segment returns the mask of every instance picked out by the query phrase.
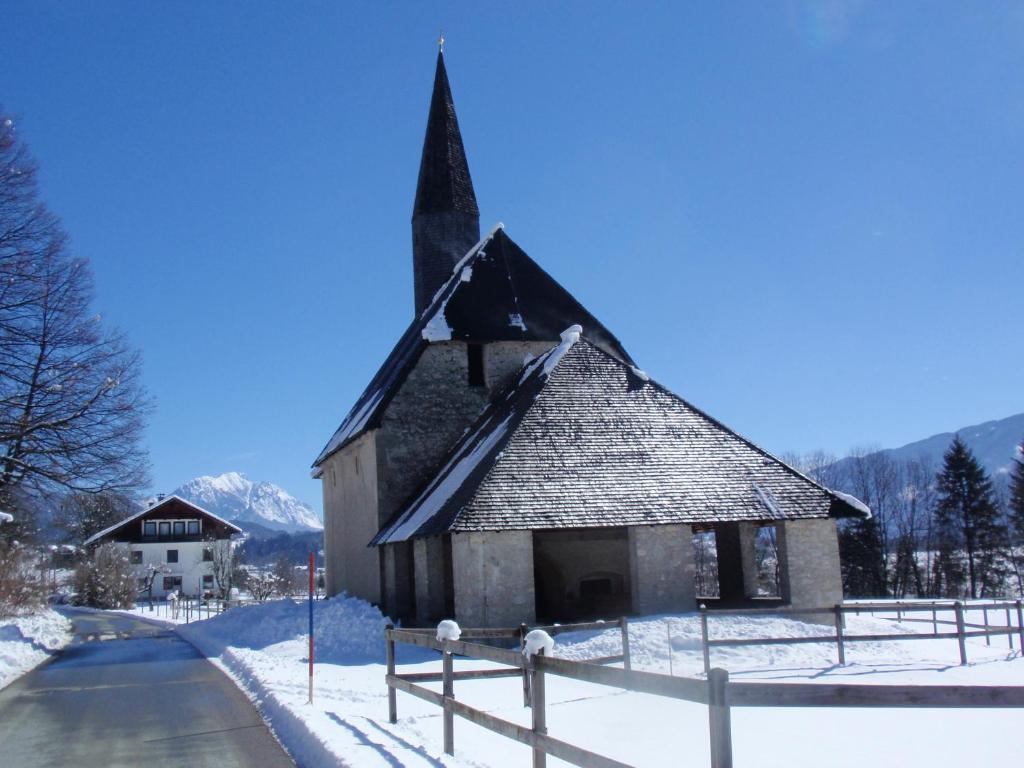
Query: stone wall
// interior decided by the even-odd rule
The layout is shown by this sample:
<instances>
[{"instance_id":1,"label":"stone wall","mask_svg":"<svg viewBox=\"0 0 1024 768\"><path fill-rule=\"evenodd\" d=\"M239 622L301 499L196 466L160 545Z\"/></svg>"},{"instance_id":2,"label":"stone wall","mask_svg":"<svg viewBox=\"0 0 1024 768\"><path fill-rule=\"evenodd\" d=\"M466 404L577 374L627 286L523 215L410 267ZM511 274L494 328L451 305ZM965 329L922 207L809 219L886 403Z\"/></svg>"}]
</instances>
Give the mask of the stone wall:
<instances>
[{"instance_id":1,"label":"stone wall","mask_svg":"<svg viewBox=\"0 0 1024 768\"><path fill-rule=\"evenodd\" d=\"M694 586L694 574L692 533L691 526L684 524L675 525L637 526L628 528L629 538L633 611L640 614L646 614L670 611L690 611L696 609Z\"/></svg>"},{"instance_id":2,"label":"stone wall","mask_svg":"<svg viewBox=\"0 0 1024 768\"><path fill-rule=\"evenodd\" d=\"M462 627L506 627L535 623L535 605L532 531L503 531L453 534L451 538L455 609L455 618Z\"/></svg>"},{"instance_id":3,"label":"stone wall","mask_svg":"<svg viewBox=\"0 0 1024 768\"><path fill-rule=\"evenodd\" d=\"M366 546L379 529L377 493L377 465L375 433L370 431L327 459L323 464L321 477L324 508L324 534L327 595L334 595L346 590L351 595L376 603L380 601L380 565L378 549Z\"/></svg>"},{"instance_id":4,"label":"stone wall","mask_svg":"<svg viewBox=\"0 0 1024 768\"><path fill-rule=\"evenodd\" d=\"M415 602L416 610L415 621L418 626L432 626L445 617L445 593L451 565L446 559L443 537L438 536L413 540L415 573Z\"/></svg>"},{"instance_id":5,"label":"stone wall","mask_svg":"<svg viewBox=\"0 0 1024 768\"><path fill-rule=\"evenodd\" d=\"M836 523L833 519L810 519L806 520L790 520L776 524L780 566L780 592L794 609L827 607L842 601L843 597Z\"/></svg>"},{"instance_id":6,"label":"stone wall","mask_svg":"<svg viewBox=\"0 0 1024 768\"><path fill-rule=\"evenodd\" d=\"M490 342L485 345L484 357L486 384L492 398L496 397L511 383L513 376L521 370L525 359L528 355L535 358L557 345L560 341L556 339L551 341L528 341L520 342L512 341Z\"/></svg>"},{"instance_id":7,"label":"stone wall","mask_svg":"<svg viewBox=\"0 0 1024 768\"><path fill-rule=\"evenodd\" d=\"M378 437L379 523L382 527L417 490L423 486L438 467L447 452L488 402L487 387L469 387L466 345L460 341L429 344L385 411Z\"/></svg>"}]
</instances>

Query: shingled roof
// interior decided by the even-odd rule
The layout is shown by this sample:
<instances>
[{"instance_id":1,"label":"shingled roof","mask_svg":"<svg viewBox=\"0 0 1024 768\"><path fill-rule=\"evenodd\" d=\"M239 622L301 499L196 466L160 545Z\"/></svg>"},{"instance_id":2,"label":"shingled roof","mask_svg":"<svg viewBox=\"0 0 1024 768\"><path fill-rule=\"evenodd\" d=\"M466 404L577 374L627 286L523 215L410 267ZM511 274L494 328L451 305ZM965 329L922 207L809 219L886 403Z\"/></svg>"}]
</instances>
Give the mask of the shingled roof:
<instances>
[{"instance_id":1,"label":"shingled roof","mask_svg":"<svg viewBox=\"0 0 1024 768\"><path fill-rule=\"evenodd\" d=\"M871 513L858 501L822 487L623 362L573 332L566 332L562 343L526 367L506 395L490 406L450 453L439 473L370 543L383 544L450 531L512 530L865 516Z\"/></svg>"},{"instance_id":2,"label":"shingled roof","mask_svg":"<svg viewBox=\"0 0 1024 768\"><path fill-rule=\"evenodd\" d=\"M414 216L418 214L456 211L475 215L479 213L444 62L443 53L438 53L433 92L429 110L413 212Z\"/></svg>"},{"instance_id":3,"label":"shingled roof","mask_svg":"<svg viewBox=\"0 0 1024 768\"><path fill-rule=\"evenodd\" d=\"M378 427L388 404L416 363L428 343L449 340L476 342L509 341L557 341L563 328L573 324L581 325L591 342L616 359L631 365L633 361L614 335L508 237L500 224L470 250L456 266L451 278L435 296L429 307L409 326L330 440L313 463L314 469L335 452L368 430Z\"/></svg>"}]
</instances>

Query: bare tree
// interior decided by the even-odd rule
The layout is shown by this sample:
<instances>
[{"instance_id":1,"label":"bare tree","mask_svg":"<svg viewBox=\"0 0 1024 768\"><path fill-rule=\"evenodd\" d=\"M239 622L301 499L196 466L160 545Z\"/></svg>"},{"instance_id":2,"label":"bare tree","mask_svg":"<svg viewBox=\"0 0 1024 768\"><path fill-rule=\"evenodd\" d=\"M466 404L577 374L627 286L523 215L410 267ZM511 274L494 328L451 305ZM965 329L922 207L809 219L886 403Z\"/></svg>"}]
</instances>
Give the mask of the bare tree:
<instances>
[{"instance_id":1,"label":"bare tree","mask_svg":"<svg viewBox=\"0 0 1024 768\"><path fill-rule=\"evenodd\" d=\"M235 542L226 539L222 539L211 543L210 547L212 555L212 570L218 596L223 599L228 599L233 584L237 568L237 559Z\"/></svg>"},{"instance_id":2,"label":"bare tree","mask_svg":"<svg viewBox=\"0 0 1024 768\"><path fill-rule=\"evenodd\" d=\"M108 330L90 308L93 296L92 278L86 261L70 256L66 235L55 216L39 201L35 166L24 144L16 136L13 121L0 111L0 506L11 506L19 488L40 491L58 487L91 493L135 489L146 482L147 460L141 444L143 422L151 404L140 382L140 359L121 333Z\"/></svg>"},{"instance_id":3,"label":"bare tree","mask_svg":"<svg viewBox=\"0 0 1024 768\"><path fill-rule=\"evenodd\" d=\"M31 551L26 547L15 542L0 541L0 619L35 609L43 605L45 584L33 560Z\"/></svg>"},{"instance_id":4,"label":"bare tree","mask_svg":"<svg viewBox=\"0 0 1024 768\"><path fill-rule=\"evenodd\" d=\"M150 563L147 568L146 575L142 577L142 582L138 589L139 594L145 593L147 600L151 607L153 602L152 595L156 579L160 575L172 572L169 567L165 565L157 563Z\"/></svg>"},{"instance_id":5,"label":"bare tree","mask_svg":"<svg viewBox=\"0 0 1024 768\"><path fill-rule=\"evenodd\" d=\"M95 493L75 492L67 495L62 499L54 516L53 523L69 542L81 544L91 536L121 521L137 511L139 505L127 495L113 492Z\"/></svg>"},{"instance_id":6,"label":"bare tree","mask_svg":"<svg viewBox=\"0 0 1024 768\"><path fill-rule=\"evenodd\" d=\"M75 573L75 584L80 602L95 607L108 609L131 607L137 593L136 578L124 547L114 542L108 542L96 548L92 557L81 564Z\"/></svg>"},{"instance_id":7,"label":"bare tree","mask_svg":"<svg viewBox=\"0 0 1024 768\"><path fill-rule=\"evenodd\" d=\"M272 572L253 567L248 569L246 573L245 586L254 600L261 602L265 601L274 594L276 593L279 587L279 580L276 574Z\"/></svg>"}]
</instances>

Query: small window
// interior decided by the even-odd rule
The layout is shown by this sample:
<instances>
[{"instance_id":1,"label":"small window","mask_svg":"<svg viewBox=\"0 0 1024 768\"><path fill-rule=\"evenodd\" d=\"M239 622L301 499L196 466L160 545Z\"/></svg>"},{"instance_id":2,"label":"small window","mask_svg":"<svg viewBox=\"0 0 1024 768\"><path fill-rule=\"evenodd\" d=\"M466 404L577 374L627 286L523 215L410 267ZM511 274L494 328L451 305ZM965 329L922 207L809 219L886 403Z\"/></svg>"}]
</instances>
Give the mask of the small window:
<instances>
[{"instance_id":1,"label":"small window","mask_svg":"<svg viewBox=\"0 0 1024 768\"><path fill-rule=\"evenodd\" d=\"M130 553L130 560L131 564L141 564L143 561L143 555L142 551L135 550Z\"/></svg>"},{"instance_id":2,"label":"small window","mask_svg":"<svg viewBox=\"0 0 1024 768\"><path fill-rule=\"evenodd\" d=\"M144 577L140 577L136 579L137 589L139 590L143 590L147 588L147 579Z\"/></svg>"},{"instance_id":3,"label":"small window","mask_svg":"<svg viewBox=\"0 0 1024 768\"><path fill-rule=\"evenodd\" d=\"M163 588L166 592L175 589L181 590L182 578L179 576L165 576L163 579Z\"/></svg>"},{"instance_id":4,"label":"small window","mask_svg":"<svg viewBox=\"0 0 1024 768\"><path fill-rule=\"evenodd\" d=\"M196 520L189 520L188 523L188 535L200 535L200 521Z\"/></svg>"},{"instance_id":5,"label":"small window","mask_svg":"<svg viewBox=\"0 0 1024 768\"><path fill-rule=\"evenodd\" d=\"M157 534L157 524L154 522L145 522L144 525L143 535L147 537L155 537Z\"/></svg>"},{"instance_id":6,"label":"small window","mask_svg":"<svg viewBox=\"0 0 1024 768\"><path fill-rule=\"evenodd\" d=\"M213 583L213 574L204 574L202 578L202 582L204 587L212 587Z\"/></svg>"},{"instance_id":7,"label":"small window","mask_svg":"<svg viewBox=\"0 0 1024 768\"><path fill-rule=\"evenodd\" d=\"M212 548L207 547L203 549L203 558L202 558L204 562L213 562L213 552Z\"/></svg>"},{"instance_id":8,"label":"small window","mask_svg":"<svg viewBox=\"0 0 1024 768\"><path fill-rule=\"evenodd\" d=\"M178 549L168 549L166 555L166 563L178 563Z\"/></svg>"},{"instance_id":9,"label":"small window","mask_svg":"<svg viewBox=\"0 0 1024 768\"><path fill-rule=\"evenodd\" d=\"M185 535L186 526L184 521L175 521L173 524L173 531L175 536L180 536Z\"/></svg>"},{"instance_id":10,"label":"small window","mask_svg":"<svg viewBox=\"0 0 1024 768\"><path fill-rule=\"evenodd\" d=\"M170 522L159 522L159 535L162 537L169 537L171 532L171 526Z\"/></svg>"},{"instance_id":11,"label":"small window","mask_svg":"<svg viewBox=\"0 0 1024 768\"><path fill-rule=\"evenodd\" d=\"M471 344L467 344L468 386L485 386L483 352L483 346L479 344Z\"/></svg>"}]
</instances>

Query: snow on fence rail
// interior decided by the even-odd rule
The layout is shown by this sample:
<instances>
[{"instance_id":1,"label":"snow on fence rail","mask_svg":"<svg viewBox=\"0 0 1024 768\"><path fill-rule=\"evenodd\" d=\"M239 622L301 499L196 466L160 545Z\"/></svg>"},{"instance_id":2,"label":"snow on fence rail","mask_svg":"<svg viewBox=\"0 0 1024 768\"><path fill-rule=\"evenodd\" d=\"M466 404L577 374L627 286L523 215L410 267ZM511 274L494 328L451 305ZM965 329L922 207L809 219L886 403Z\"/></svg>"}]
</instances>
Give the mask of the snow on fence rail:
<instances>
[{"instance_id":1,"label":"snow on fence rail","mask_svg":"<svg viewBox=\"0 0 1024 768\"><path fill-rule=\"evenodd\" d=\"M1005 635L1012 650L1014 634L1019 637L1019 646L1024 652L1024 619L1021 600L1009 600L965 604L960 601L904 602L899 601L859 602L840 604L821 608L790 610L775 608L708 611L704 606L700 606L701 636L705 676L711 673L711 648L716 647L731 647L761 645L785 645L815 643L835 643L839 665L845 665L845 644L852 642L866 642L945 639L954 639L958 642L961 664L967 664L966 638L983 637L990 646L992 636ZM709 622L710 615L777 615L786 613L798 615L833 615L835 629L834 634L815 636L772 638L710 638ZM863 612L896 613L896 621L931 623L933 628L932 633L847 634L845 630L845 614ZM1005 611L1005 625L989 625L989 611ZM965 611L982 611L983 623L970 623L965 620ZM904 613L931 612L931 619L917 619L905 618ZM938 619L939 611L952 611L953 620ZM939 625L956 627L954 632L939 632Z\"/></svg>"},{"instance_id":2,"label":"snow on fence rail","mask_svg":"<svg viewBox=\"0 0 1024 768\"><path fill-rule=\"evenodd\" d=\"M920 707L937 708L1024 708L1024 686L904 685L743 682L730 682L727 669L709 668L706 680L630 670L628 624L624 618L618 622L623 637L622 655L585 661L574 661L537 654L526 657L519 651L459 640L437 640L432 629L395 629L391 624L385 629L389 722L397 723L397 691L402 691L443 708L444 751L454 756L454 715L533 748L533 768L544 768L548 754L583 768L629 768L626 764L548 735L546 724L545 674L702 704L708 707L711 768L732 768L731 707L833 707L866 708ZM455 699L454 681L523 675L525 706L533 708L531 729L472 707ZM442 652L442 672L397 674L395 643L405 643ZM463 630L462 637L481 639L518 639L522 648L527 628ZM489 670L454 671L454 655L491 661L507 666ZM821 638L768 638L746 641L709 641L721 645L758 644L764 642L836 642L836 637ZM560 625L543 629L558 632L614 628L616 624L599 622L590 624ZM863 604L833 606L835 616L842 649L842 614L867 609ZM968 638L986 633L964 631L963 606L955 602L952 609L959 614L958 634L944 633L948 637ZM901 611L943 609L939 604L901 604ZM1024 637L1020 616L1021 601L1015 601L1019 625L1010 629ZM442 681L441 694L418 683ZM890 639L900 639L942 636L944 635L895 635ZM874 604L875 609L893 611L893 604ZM992 609L992 604L970 605L971 610ZM602 666L620 660L625 668ZM990 630L990 634L1007 634L1006 628ZM743 613L766 613L762 610Z\"/></svg>"}]
</instances>

